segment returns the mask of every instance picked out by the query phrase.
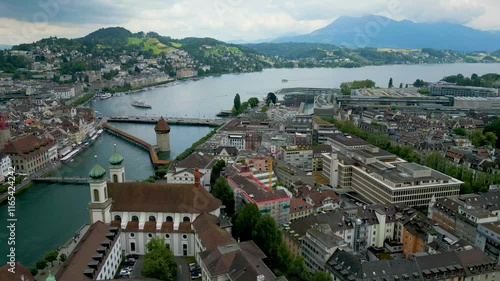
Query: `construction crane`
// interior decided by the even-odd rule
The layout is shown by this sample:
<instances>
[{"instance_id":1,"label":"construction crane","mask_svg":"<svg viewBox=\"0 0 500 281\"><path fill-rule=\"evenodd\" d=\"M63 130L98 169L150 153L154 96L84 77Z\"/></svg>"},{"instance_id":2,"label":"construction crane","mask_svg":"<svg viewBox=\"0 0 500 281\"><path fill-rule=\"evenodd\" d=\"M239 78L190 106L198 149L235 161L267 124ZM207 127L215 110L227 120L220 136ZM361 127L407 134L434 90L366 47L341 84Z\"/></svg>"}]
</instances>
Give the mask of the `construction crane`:
<instances>
[{"instance_id":1,"label":"construction crane","mask_svg":"<svg viewBox=\"0 0 500 281\"><path fill-rule=\"evenodd\" d=\"M268 172L269 170L268 179L268 185L270 189L272 189L273 181L272 182L273 174L273 160L272 155L273 154L269 155L268 164Z\"/></svg>"}]
</instances>

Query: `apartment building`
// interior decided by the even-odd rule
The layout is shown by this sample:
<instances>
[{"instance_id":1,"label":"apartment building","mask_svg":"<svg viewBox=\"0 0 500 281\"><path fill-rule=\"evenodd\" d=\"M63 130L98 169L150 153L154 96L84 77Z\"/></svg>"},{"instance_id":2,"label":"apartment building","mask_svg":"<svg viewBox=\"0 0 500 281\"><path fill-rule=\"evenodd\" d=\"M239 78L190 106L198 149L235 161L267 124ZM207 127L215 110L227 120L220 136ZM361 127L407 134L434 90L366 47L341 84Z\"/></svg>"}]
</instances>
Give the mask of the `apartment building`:
<instances>
[{"instance_id":1,"label":"apartment building","mask_svg":"<svg viewBox=\"0 0 500 281\"><path fill-rule=\"evenodd\" d=\"M343 239L335 235L328 224L318 224L307 230L305 235L301 241L301 255L307 268L313 273L320 271L324 271L326 263L333 253L338 249L348 249L347 244Z\"/></svg>"},{"instance_id":2,"label":"apartment building","mask_svg":"<svg viewBox=\"0 0 500 281\"><path fill-rule=\"evenodd\" d=\"M284 161L292 166L307 172L312 170L313 151L311 147L296 146L292 146L281 146L277 156L277 158Z\"/></svg>"},{"instance_id":3,"label":"apartment building","mask_svg":"<svg viewBox=\"0 0 500 281\"><path fill-rule=\"evenodd\" d=\"M498 264L500 264L500 222L496 221L498 222L493 222L481 224L477 225L477 230L475 244L482 251L492 258L492 260Z\"/></svg>"},{"instance_id":4,"label":"apartment building","mask_svg":"<svg viewBox=\"0 0 500 281\"><path fill-rule=\"evenodd\" d=\"M278 180L284 184L287 188L294 188L298 186L296 185L308 184L312 186L314 185L314 178L312 173L307 173L298 168L295 167L283 161L277 160L273 162L273 168L274 172L278 178Z\"/></svg>"},{"instance_id":5,"label":"apartment building","mask_svg":"<svg viewBox=\"0 0 500 281\"><path fill-rule=\"evenodd\" d=\"M243 177L245 176L236 175L227 177L228 182L234 193L235 199L235 210L238 211L247 203L252 203L256 204L262 214L267 214L274 218L278 225L284 224L290 222L290 201L292 196L284 190L272 189L265 185L253 176Z\"/></svg>"}]
</instances>

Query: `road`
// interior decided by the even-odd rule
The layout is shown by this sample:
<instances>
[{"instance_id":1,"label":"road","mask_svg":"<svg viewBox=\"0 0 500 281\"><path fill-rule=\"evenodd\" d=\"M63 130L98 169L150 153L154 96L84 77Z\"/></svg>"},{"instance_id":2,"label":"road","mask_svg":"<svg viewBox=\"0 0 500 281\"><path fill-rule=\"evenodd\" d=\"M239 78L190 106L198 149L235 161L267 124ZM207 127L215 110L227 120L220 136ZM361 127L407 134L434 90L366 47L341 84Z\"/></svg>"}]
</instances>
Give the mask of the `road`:
<instances>
[{"instance_id":1,"label":"road","mask_svg":"<svg viewBox=\"0 0 500 281\"><path fill-rule=\"evenodd\" d=\"M178 266L178 268L177 281L189 281L190 279L190 275L188 263L184 257L174 257L174 259L176 262Z\"/></svg>"}]
</instances>

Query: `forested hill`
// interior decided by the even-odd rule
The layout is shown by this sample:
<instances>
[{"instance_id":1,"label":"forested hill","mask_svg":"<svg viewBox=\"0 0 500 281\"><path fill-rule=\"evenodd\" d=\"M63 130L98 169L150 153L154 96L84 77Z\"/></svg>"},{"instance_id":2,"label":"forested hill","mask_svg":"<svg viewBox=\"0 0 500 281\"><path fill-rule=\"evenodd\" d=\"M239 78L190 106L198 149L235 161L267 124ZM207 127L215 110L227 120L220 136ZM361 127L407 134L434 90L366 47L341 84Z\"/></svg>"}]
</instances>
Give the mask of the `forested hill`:
<instances>
[{"instance_id":1,"label":"forested hill","mask_svg":"<svg viewBox=\"0 0 500 281\"><path fill-rule=\"evenodd\" d=\"M21 44L13 47L13 50L33 51L47 48L53 53L62 53L66 59L75 51L86 55L90 54L96 60L116 59L120 56L127 55L141 56L147 59L151 58L162 59L173 58L187 62L186 67L195 68L201 74L208 74L259 71L270 65L266 58L255 51L246 47L227 43L210 38L193 38L175 39L152 32L145 33L143 32L133 33L123 27L114 27L110 28L103 28L91 33L85 37L74 39L59 38L55 37L47 38L31 44Z\"/></svg>"}]
</instances>

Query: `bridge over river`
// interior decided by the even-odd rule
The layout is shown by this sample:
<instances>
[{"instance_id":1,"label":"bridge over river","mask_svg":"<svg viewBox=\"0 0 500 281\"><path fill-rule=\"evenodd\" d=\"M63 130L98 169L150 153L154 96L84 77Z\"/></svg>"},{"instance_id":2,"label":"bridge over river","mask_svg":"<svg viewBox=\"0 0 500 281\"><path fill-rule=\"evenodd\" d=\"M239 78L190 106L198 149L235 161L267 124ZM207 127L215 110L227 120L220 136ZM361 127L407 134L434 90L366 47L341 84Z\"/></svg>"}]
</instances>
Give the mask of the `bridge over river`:
<instances>
[{"instance_id":1,"label":"bridge over river","mask_svg":"<svg viewBox=\"0 0 500 281\"><path fill-rule=\"evenodd\" d=\"M73 184L87 184L88 182L88 178L82 177L40 177L36 178L33 178L32 181L35 182L54 183Z\"/></svg>"},{"instance_id":2,"label":"bridge over river","mask_svg":"<svg viewBox=\"0 0 500 281\"><path fill-rule=\"evenodd\" d=\"M180 117L164 117L168 124L181 125L209 126L213 127L220 126L224 124L229 120L225 119L204 119L200 118ZM108 122L134 123L138 123L155 124L159 119L158 117L150 116L109 116L111 117L106 117Z\"/></svg>"}]
</instances>

